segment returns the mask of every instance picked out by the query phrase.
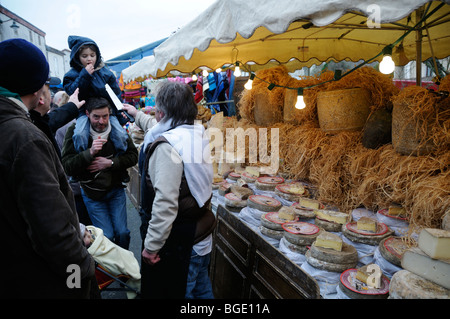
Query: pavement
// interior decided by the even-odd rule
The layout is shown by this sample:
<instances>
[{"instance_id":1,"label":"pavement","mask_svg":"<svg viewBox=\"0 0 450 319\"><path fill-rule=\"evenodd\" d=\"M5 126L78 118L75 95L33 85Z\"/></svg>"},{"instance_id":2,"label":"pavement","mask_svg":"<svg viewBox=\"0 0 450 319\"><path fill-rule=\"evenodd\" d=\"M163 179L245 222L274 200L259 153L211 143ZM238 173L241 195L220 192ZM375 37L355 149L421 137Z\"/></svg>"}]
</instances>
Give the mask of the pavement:
<instances>
[{"instance_id":1,"label":"pavement","mask_svg":"<svg viewBox=\"0 0 450 319\"><path fill-rule=\"evenodd\" d=\"M142 242L139 230L141 220L138 212L130 200L127 194L127 222L128 228L131 233L131 238L129 250L133 252L140 265L141 262L141 250ZM105 290L101 292L102 299L127 299L126 292L124 291L115 291ZM113 283L107 288L121 288L118 283Z\"/></svg>"}]
</instances>

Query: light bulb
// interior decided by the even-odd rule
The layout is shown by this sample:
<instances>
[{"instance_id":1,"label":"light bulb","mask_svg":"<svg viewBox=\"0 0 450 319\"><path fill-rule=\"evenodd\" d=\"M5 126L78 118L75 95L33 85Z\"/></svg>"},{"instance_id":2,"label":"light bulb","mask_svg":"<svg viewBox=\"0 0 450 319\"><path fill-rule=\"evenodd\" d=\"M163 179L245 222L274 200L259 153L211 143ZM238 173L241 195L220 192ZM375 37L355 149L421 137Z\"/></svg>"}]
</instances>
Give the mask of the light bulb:
<instances>
[{"instance_id":1,"label":"light bulb","mask_svg":"<svg viewBox=\"0 0 450 319\"><path fill-rule=\"evenodd\" d=\"M244 86L245 89L250 90L252 89L252 85L253 81L252 79L249 79Z\"/></svg>"},{"instance_id":2,"label":"light bulb","mask_svg":"<svg viewBox=\"0 0 450 319\"><path fill-rule=\"evenodd\" d=\"M192 79L193 81L197 81L197 79L198 79L196 74L193 74Z\"/></svg>"},{"instance_id":3,"label":"light bulb","mask_svg":"<svg viewBox=\"0 0 450 319\"><path fill-rule=\"evenodd\" d=\"M209 74L207 70L203 70L202 73L203 77L207 77Z\"/></svg>"},{"instance_id":4,"label":"light bulb","mask_svg":"<svg viewBox=\"0 0 450 319\"><path fill-rule=\"evenodd\" d=\"M307 106L306 105L304 101L303 95L298 95L296 105L295 103L295 108L298 109L303 109Z\"/></svg>"},{"instance_id":5,"label":"light bulb","mask_svg":"<svg viewBox=\"0 0 450 319\"><path fill-rule=\"evenodd\" d=\"M237 64L235 68L234 75L236 77L240 77L241 75L241 73L240 68Z\"/></svg>"},{"instance_id":6,"label":"light bulb","mask_svg":"<svg viewBox=\"0 0 450 319\"><path fill-rule=\"evenodd\" d=\"M385 55L379 65L379 69L381 73L386 74L391 74L395 69L395 64L390 55Z\"/></svg>"},{"instance_id":7,"label":"light bulb","mask_svg":"<svg viewBox=\"0 0 450 319\"><path fill-rule=\"evenodd\" d=\"M250 90L252 89L252 84L255 77L255 74L251 73L249 79L244 86L245 89Z\"/></svg>"}]
</instances>

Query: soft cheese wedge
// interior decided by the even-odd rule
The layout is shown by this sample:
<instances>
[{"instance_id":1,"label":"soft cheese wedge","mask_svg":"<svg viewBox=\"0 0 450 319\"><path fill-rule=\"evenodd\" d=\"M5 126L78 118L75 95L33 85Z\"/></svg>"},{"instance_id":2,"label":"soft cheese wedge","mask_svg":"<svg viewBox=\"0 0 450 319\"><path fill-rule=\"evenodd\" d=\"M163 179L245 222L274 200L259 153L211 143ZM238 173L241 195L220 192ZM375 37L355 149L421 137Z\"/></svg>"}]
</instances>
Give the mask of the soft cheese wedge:
<instances>
[{"instance_id":1,"label":"soft cheese wedge","mask_svg":"<svg viewBox=\"0 0 450 319\"><path fill-rule=\"evenodd\" d=\"M419 237L418 246L422 251L432 258L437 259L450 259L450 231L445 230L441 229L429 228L425 228L420 232Z\"/></svg>"},{"instance_id":2,"label":"soft cheese wedge","mask_svg":"<svg viewBox=\"0 0 450 319\"><path fill-rule=\"evenodd\" d=\"M359 230L363 230L373 232L375 233L377 230L377 221L371 218L367 217L363 216L365 217L361 217L357 222L357 229Z\"/></svg>"}]
</instances>

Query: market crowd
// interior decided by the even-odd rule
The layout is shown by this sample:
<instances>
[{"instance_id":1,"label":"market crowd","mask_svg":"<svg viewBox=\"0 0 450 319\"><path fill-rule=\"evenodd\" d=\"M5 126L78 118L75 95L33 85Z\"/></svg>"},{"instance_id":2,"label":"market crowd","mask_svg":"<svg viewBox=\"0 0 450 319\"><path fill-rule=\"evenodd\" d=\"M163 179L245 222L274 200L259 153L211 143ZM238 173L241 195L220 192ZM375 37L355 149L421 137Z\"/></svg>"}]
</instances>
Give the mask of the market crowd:
<instances>
[{"instance_id":1,"label":"market crowd","mask_svg":"<svg viewBox=\"0 0 450 319\"><path fill-rule=\"evenodd\" d=\"M201 143L206 149L210 143L203 137L204 127L195 123L197 108L192 90L188 85L167 81L160 85L156 96L155 117L148 115L127 104L122 105L126 112L119 111L105 86L109 86L120 101L121 92L114 75L103 63L99 47L92 39L78 36L69 36L68 43L71 50L70 69L63 78L63 90L52 98L50 88L49 65L42 51L31 43L22 39L11 39L0 42L0 199L0 236L4 243L0 272L5 275L0 290L0 298L101 298L95 267L103 262L112 264L138 281L137 290L139 298L165 299L170 298L214 298L208 274L213 231L216 221L210 207L213 170L210 162L203 158L203 154L189 151L194 143ZM141 176L140 233L142 243L141 266L133 261L134 255L129 251L130 231L127 226L126 194L125 188L130 179L127 169L138 164ZM139 152L123 126L131 119L145 131L144 142Z\"/></svg>"}]
</instances>

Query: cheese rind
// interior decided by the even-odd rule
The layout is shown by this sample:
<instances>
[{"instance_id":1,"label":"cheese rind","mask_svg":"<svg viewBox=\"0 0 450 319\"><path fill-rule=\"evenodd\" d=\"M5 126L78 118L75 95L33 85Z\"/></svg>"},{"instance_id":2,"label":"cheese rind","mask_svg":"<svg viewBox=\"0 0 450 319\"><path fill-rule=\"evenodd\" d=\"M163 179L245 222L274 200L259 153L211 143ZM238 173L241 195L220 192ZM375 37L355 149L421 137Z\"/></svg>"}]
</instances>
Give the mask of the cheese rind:
<instances>
[{"instance_id":1,"label":"cheese rind","mask_svg":"<svg viewBox=\"0 0 450 319\"><path fill-rule=\"evenodd\" d=\"M412 272L443 287L450 290L450 261L440 260L431 258L427 255L420 249L416 247L409 249L403 254L401 264L403 268Z\"/></svg>"},{"instance_id":2,"label":"cheese rind","mask_svg":"<svg viewBox=\"0 0 450 319\"><path fill-rule=\"evenodd\" d=\"M361 217L357 222L357 229L362 230L370 231L375 233L377 230L377 223L374 219L367 217L363 216L365 217Z\"/></svg>"},{"instance_id":3,"label":"cheese rind","mask_svg":"<svg viewBox=\"0 0 450 319\"><path fill-rule=\"evenodd\" d=\"M440 229L430 228L423 228L419 235L418 245L421 250L425 253L432 258L437 259L450 259L450 231Z\"/></svg>"},{"instance_id":4,"label":"cheese rind","mask_svg":"<svg viewBox=\"0 0 450 319\"><path fill-rule=\"evenodd\" d=\"M332 249L336 251L342 251L343 242L341 238L337 235L326 231L322 231L318 237L316 238L315 245L319 247Z\"/></svg>"},{"instance_id":5,"label":"cheese rind","mask_svg":"<svg viewBox=\"0 0 450 319\"><path fill-rule=\"evenodd\" d=\"M450 290L444 288L409 271L404 269L397 272L392 276L389 287L389 294L391 299L450 299Z\"/></svg>"},{"instance_id":6,"label":"cheese rind","mask_svg":"<svg viewBox=\"0 0 450 319\"><path fill-rule=\"evenodd\" d=\"M341 212L332 211L328 210L322 210L316 209L314 212L318 218L340 224L346 224L349 215Z\"/></svg>"}]
</instances>

